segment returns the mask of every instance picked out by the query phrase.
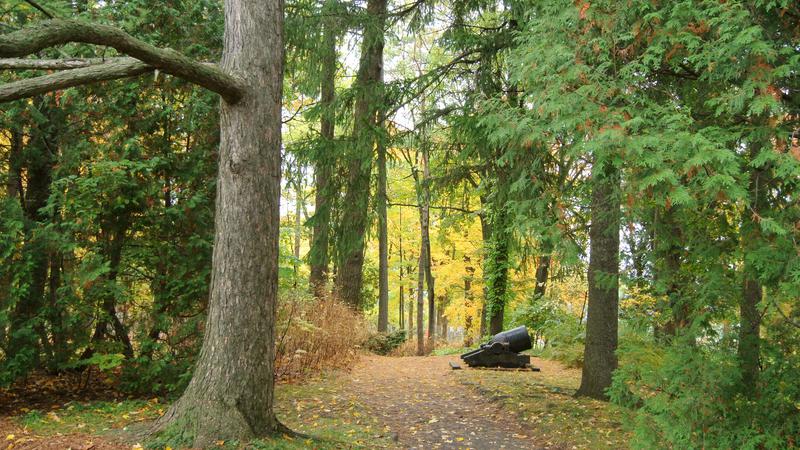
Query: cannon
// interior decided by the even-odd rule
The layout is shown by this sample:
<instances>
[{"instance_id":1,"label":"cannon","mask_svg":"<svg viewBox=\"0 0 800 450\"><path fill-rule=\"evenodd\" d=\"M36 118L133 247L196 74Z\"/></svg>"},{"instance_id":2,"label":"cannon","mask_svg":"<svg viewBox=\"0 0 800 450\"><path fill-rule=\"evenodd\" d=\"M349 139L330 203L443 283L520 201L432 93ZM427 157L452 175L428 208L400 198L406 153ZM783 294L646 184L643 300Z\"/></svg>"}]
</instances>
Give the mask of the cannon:
<instances>
[{"instance_id":1,"label":"cannon","mask_svg":"<svg viewBox=\"0 0 800 450\"><path fill-rule=\"evenodd\" d=\"M461 359L470 367L491 367L514 368L526 368L530 367L530 356L518 354L533 347L526 326L521 326L516 328L496 334L489 342L482 344L479 348L461 355Z\"/></svg>"}]
</instances>

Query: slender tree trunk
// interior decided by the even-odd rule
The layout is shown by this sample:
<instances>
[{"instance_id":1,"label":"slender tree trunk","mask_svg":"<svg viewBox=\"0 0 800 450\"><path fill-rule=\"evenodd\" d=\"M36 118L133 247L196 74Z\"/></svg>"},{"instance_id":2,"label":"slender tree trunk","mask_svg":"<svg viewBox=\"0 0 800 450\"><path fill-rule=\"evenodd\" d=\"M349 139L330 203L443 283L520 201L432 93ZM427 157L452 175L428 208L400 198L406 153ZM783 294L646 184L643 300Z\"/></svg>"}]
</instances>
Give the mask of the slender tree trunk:
<instances>
[{"instance_id":1,"label":"slender tree trunk","mask_svg":"<svg viewBox=\"0 0 800 450\"><path fill-rule=\"evenodd\" d=\"M281 165L281 100L283 73L283 1L225 0L225 33L222 66L228 73L238 74L248 86L245 98L233 105L222 101L220 119L221 138L210 295L203 344L191 382L181 397L157 423L157 429L171 429L191 438L193 447L212 446L217 440L244 441L274 433L281 427L273 411L274 383L274 329L277 298L280 212L279 208Z\"/></svg>"},{"instance_id":2,"label":"slender tree trunk","mask_svg":"<svg viewBox=\"0 0 800 450\"><path fill-rule=\"evenodd\" d=\"M424 290L425 272L426 248L423 241L420 245L420 252L418 266L418 275L416 292L417 296L417 334L417 355L424 355L425 351L425 344L424 333L425 333L423 312L424 314ZM420 211L421 229L427 226L425 217L420 207Z\"/></svg>"},{"instance_id":3,"label":"slender tree trunk","mask_svg":"<svg viewBox=\"0 0 800 450\"><path fill-rule=\"evenodd\" d=\"M760 249L763 241L758 220L767 207L767 193L769 182L769 175L767 167L761 166L752 171L749 186L749 204L750 210L744 214L742 230L742 240L744 248L743 291L740 300L740 326L738 348L738 356L741 375L743 392L752 398L757 392L757 386L760 369L760 333L761 317L759 308L762 298L762 287L759 281L757 269L753 265L749 256ZM757 158L758 154L761 150L761 146L751 143L750 156L751 161Z\"/></svg>"},{"instance_id":4,"label":"slender tree trunk","mask_svg":"<svg viewBox=\"0 0 800 450\"><path fill-rule=\"evenodd\" d=\"M547 282L548 282L551 259L552 245L549 241L545 241L542 246L542 253L539 258L535 275L535 280L536 284L534 288L534 296L536 299L540 299L544 297L546 293Z\"/></svg>"},{"instance_id":5,"label":"slender tree trunk","mask_svg":"<svg viewBox=\"0 0 800 450\"><path fill-rule=\"evenodd\" d=\"M367 17L364 29L359 69L356 78L356 92L353 135L355 140L349 162L347 187L344 200L346 207L342 213L339 237L339 271L336 278L336 291L339 298L359 309L362 305L361 291L362 287L365 239L368 226L368 213L371 171L374 147L380 137L376 130L382 102L382 78L384 35L387 6L387 0L367 0Z\"/></svg>"},{"instance_id":6,"label":"slender tree trunk","mask_svg":"<svg viewBox=\"0 0 800 450\"><path fill-rule=\"evenodd\" d=\"M316 191L315 196L315 212L313 220L313 234L309 256L311 269L310 278L310 285L315 296L320 297L324 296L328 279L329 251L329 238L330 230L332 197L333 193L330 187L335 149L335 82L337 62L337 43L336 24L334 19L331 17L323 22L323 46L324 54L321 67L322 72L321 89L321 104L323 111L320 120L321 143L322 152L316 155L315 172Z\"/></svg>"},{"instance_id":7,"label":"slender tree trunk","mask_svg":"<svg viewBox=\"0 0 800 450\"><path fill-rule=\"evenodd\" d=\"M410 339L414 332L414 328L415 324L414 319L414 295L415 291L413 287L410 287L409 290L408 315L408 338Z\"/></svg>"},{"instance_id":8,"label":"slender tree trunk","mask_svg":"<svg viewBox=\"0 0 800 450\"><path fill-rule=\"evenodd\" d=\"M399 326L401 330L405 329L404 316L404 263L402 231L402 207L399 208L399 224L401 232L399 234Z\"/></svg>"},{"instance_id":9,"label":"slender tree trunk","mask_svg":"<svg viewBox=\"0 0 800 450\"><path fill-rule=\"evenodd\" d=\"M424 219L421 223L421 238L422 244L425 248L424 270L427 283L428 307L428 322L427 335L429 348L433 348L435 337L436 323L434 278L432 272L432 258L430 238L430 204L431 200L430 187L430 180L429 157L427 150L422 150L423 177L421 185L422 194L421 199L421 209L420 214Z\"/></svg>"},{"instance_id":10,"label":"slender tree trunk","mask_svg":"<svg viewBox=\"0 0 800 450\"><path fill-rule=\"evenodd\" d=\"M378 142L377 148L378 156L377 160L378 170L377 205L379 236L379 290L378 313L378 332L384 332L388 331L388 240L387 217L387 182L386 149L382 142Z\"/></svg>"},{"instance_id":11,"label":"slender tree trunk","mask_svg":"<svg viewBox=\"0 0 800 450\"><path fill-rule=\"evenodd\" d=\"M293 254L294 258L293 265L293 271L294 275L293 286L296 290L299 279L300 252L302 233L302 217L303 205L302 182L302 166L300 161L296 161L297 165L296 179L295 182L295 213L294 236Z\"/></svg>"},{"instance_id":12,"label":"slender tree trunk","mask_svg":"<svg viewBox=\"0 0 800 450\"><path fill-rule=\"evenodd\" d=\"M48 95L35 101L40 105L41 114L48 119L32 131L33 136L21 158L26 170L26 187L22 201L25 220L25 240L22 252L28 262L29 273L27 294L17 302L10 315L10 343L6 357L9 361L16 360L14 366L20 368L22 372L39 364L39 352L42 344L46 344L47 336L43 324L37 317L45 302L45 291L50 261L47 243L42 233L37 233L38 228L45 225L49 218L43 210L51 193L52 173L58 142L58 127L59 121L54 114L56 109Z\"/></svg>"},{"instance_id":13,"label":"slender tree trunk","mask_svg":"<svg viewBox=\"0 0 800 450\"><path fill-rule=\"evenodd\" d=\"M588 304L585 348L581 384L576 395L604 399L608 398L605 391L611 384L613 371L617 368L616 352L618 335L619 238L620 208L619 188L620 172L609 163L601 165L596 158L592 170L592 183L593 187L591 208L592 220L590 231L590 257L588 273Z\"/></svg>"},{"instance_id":14,"label":"slender tree trunk","mask_svg":"<svg viewBox=\"0 0 800 450\"><path fill-rule=\"evenodd\" d=\"M487 209L488 205L486 198L483 196L480 197L481 209L479 216L481 226L482 246L484 250L483 263L484 271L483 278L484 282L483 289L483 297L480 312L479 337L487 335L489 330L487 315L489 292L489 284L486 271L488 255L487 251L490 247L492 232L492 227L488 217Z\"/></svg>"}]
</instances>

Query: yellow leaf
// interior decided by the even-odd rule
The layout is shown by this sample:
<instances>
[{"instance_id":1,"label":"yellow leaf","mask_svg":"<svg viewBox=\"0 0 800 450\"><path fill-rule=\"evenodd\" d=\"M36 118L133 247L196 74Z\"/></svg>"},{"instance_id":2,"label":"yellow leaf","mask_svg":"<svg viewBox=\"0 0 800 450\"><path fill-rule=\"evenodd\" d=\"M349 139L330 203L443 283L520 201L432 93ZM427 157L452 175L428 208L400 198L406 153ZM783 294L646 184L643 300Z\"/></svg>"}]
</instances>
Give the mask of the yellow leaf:
<instances>
[{"instance_id":1,"label":"yellow leaf","mask_svg":"<svg viewBox=\"0 0 800 450\"><path fill-rule=\"evenodd\" d=\"M7 434L6 440L12 440L16 437L15 436L14 434L9 434L8 436Z\"/></svg>"}]
</instances>

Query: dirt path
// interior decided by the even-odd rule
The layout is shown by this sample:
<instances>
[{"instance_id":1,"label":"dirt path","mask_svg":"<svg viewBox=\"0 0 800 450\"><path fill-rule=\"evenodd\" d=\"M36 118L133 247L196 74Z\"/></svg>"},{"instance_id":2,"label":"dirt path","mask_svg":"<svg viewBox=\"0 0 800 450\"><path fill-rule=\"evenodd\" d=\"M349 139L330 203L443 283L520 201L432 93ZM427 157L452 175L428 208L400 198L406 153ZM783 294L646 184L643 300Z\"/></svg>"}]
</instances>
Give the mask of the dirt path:
<instances>
[{"instance_id":1,"label":"dirt path","mask_svg":"<svg viewBox=\"0 0 800 450\"><path fill-rule=\"evenodd\" d=\"M537 449L546 447L536 442L529 429L523 428L512 413L501 409L498 403L488 400L472 389L466 387L457 380L457 372L450 369L447 361L458 361L458 356L440 357L393 357L365 356L350 374L346 389L353 395L387 426L390 432L395 433L399 444L402 448L419 449L441 448L446 449Z\"/></svg>"}]
</instances>

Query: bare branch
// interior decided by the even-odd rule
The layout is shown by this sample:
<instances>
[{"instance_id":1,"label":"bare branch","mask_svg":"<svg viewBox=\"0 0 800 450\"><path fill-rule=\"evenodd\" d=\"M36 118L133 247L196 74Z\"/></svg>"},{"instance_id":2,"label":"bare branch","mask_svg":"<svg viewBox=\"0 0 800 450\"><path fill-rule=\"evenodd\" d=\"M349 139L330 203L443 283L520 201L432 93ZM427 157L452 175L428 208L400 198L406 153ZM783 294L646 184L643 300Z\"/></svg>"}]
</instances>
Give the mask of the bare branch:
<instances>
[{"instance_id":1,"label":"bare branch","mask_svg":"<svg viewBox=\"0 0 800 450\"><path fill-rule=\"evenodd\" d=\"M7 58L5 59L0 59L0 69L21 70L64 70L80 68L122 60L126 58L77 58L55 59L33 59Z\"/></svg>"},{"instance_id":2,"label":"bare branch","mask_svg":"<svg viewBox=\"0 0 800 450\"><path fill-rule=\"evenodd\" d=\"M63 71L53 74L13 82L0 85L0 103L29 97L53 91L97 82L130 77L146 73L155 69L134 58L121 58L118 60L104 64Z\"/></svg>"},{"instance_id":3,"label":"bare branch","mask_svg":"<svg viewBox=\"0 0 800 450\"><path fill-rule=\"evenodd\" d=\"M162 71L199 85L219 94L230 103L234 103L242 97L245 90L244 84L240 79L225 72L216 66L199 63L176 51L168 48L162 49L135 38L115 27L101 24L96 24L77 20L53 19L27 28L0 36L0 58L23 57L47 48L73 42L109 46L122 53L138 59L149 65Z\"/></svg>"}]
</instances>

